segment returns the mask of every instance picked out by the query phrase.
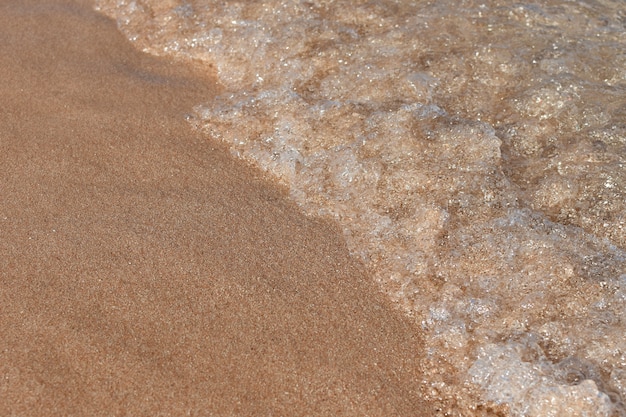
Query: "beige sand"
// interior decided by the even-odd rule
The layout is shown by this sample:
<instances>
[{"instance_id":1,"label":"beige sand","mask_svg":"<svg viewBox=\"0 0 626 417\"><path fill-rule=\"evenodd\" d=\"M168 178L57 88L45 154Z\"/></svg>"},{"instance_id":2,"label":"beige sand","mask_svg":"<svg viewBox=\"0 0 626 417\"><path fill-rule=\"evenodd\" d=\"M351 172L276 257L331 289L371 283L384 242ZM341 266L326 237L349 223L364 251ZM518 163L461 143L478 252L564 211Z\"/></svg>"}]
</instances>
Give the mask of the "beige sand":
<instances>
[{"instance_id":1,"label":"beige sand","mask_svg":"<svg viewBox=\"0 0 626 417\"><path fill-rule=\"evenodd\" d=\"M417 330L386 302L359 265L350 259L336 225L306 217L277 189L255 172L232 160L222 148L190 130L181 113L211 94L212 80L135 51L117 32L113 22L92 12L90 2L54 0L5 0L0 3L0 67L2 107L0 111L0 415L40 416L141 415L432 415L435 411L421 399L420 343Z\"/></svg>"}]
</instances>

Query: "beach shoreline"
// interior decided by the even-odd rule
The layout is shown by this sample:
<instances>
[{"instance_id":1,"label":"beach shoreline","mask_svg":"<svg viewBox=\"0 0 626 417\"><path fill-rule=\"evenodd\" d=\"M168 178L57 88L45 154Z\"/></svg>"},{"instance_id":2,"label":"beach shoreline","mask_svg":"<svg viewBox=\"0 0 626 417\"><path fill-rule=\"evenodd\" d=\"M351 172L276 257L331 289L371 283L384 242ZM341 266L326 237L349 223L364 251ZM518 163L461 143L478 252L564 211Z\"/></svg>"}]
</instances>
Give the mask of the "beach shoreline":
<instances>
[{"instance_id":1,"label":"beach shoreline","mask_svg":"<svg viewBox=\"0 0 626 417\"><path fill-rule=\"evenodd\" d=\"M486 401L499 404L514 416L575 415L610 416L623 413L626 382L622 317L626 316L625 230L626 194L623 111L625 97L622 47L625 42L621 3L554 0L506 4L496 1L445 2L377 0L226 2L218 0L94 0L96 10L114 20L118 29L137 50L168 59L189 60L215 76L223 88L202 98L184 118L210 142L217 140L227 145L231 155L263 171L260 175L288 190L290 199L310 217L335 220L351 255L368 270L361 277L374 282L417 328L421 340L418 359L423 375L423 398L437 402L446 415L475 415Z\"/></svg>"},{"instance_id":2,"label":"beach shoreline","mask_svg":"<svg viewBox=\"0 0 626 417\"><path fill-rule=\"evenodd\" d=\"M0 123L1 170L0 236L0 415L13 415L444 415L449 405L426 399L426 377L421 366L422 344L417 328L381 293L360 264L351 258L336 224L304 215L281 189L230 156L224 146L195 133L182 117L188 108L219 89L212 76L135 51L109 19L94 12L89 1L46 0L42 1L6 1L0 7L1 71L5 101Z\"/></svg>"}]
</instances>

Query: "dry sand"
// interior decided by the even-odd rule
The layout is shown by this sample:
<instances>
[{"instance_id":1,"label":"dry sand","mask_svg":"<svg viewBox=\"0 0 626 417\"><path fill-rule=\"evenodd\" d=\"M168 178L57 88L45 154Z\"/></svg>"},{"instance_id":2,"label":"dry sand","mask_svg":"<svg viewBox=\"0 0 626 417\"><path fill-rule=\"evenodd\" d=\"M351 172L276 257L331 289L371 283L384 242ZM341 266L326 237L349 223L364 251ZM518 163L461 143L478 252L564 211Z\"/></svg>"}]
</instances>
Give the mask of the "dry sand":
<instances>
[{"instance_id":1,"label":"dry sand","mask_svg":"<svg viewBox=\"0 0 626 417\"><path fill-rule=\"evenodd\" d=\"M313 415L432 415L434 410L420 398L420 334L383 297L358 263L351 259L336 225L304 216L279 189L230 157L220 146L190 130L182 114L216 90L212 77L139 53L122 38L111 21L93 12L88 1L38 0L3 0L0 4L0 252L0 416Z\"/></svg>"}]
</instances>

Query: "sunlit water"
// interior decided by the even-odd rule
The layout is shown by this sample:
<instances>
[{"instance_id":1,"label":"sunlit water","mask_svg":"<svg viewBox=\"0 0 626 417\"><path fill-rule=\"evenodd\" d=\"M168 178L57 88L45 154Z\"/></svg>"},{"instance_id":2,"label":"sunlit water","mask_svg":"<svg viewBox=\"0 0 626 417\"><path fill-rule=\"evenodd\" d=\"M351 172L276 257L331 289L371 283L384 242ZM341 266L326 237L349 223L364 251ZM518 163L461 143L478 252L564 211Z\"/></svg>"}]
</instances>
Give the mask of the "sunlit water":
<instances>
[{"instance_id":1,"label":"sunlit water","mask_svg":"<svg viewBox=\"0 0 626 417\"><path fill-rule=\"evenodd\" d=\"M198 104L188 118L193 125L229 145L234 155L256 165L287 187L307 213L334 217L343 228L350 250L366 264L381 287L423 330L426 346L424 354L424 395L441 405L442 413L476 416L498 407L515 416L625 416L626 408L626 2L594 0L528 2L371 0L278 0L256 1L202 0L96 0L98 9L116 19L121 30L139 47L153 54L197 59L216 70L226 93Z\"/></svg>"}]
</instances>

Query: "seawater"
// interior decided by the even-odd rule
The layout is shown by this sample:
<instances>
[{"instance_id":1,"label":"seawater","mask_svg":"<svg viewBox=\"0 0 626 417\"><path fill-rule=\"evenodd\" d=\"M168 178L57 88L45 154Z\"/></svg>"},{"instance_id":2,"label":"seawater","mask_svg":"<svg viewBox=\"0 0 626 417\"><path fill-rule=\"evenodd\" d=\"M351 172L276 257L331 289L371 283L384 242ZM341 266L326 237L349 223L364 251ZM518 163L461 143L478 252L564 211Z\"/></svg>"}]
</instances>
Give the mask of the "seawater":
<instances>
[{"instance_id":1,"label":"seawater","mask_svg":"<svg viewBox=\"0 0 626 417\"><path fill-rule=\"evenodd\" d=\"M498 410L513 416L626 416L626 3L620 0L547 0L542 2L365 0L96 0L98 10L116 19L120 28L138 47L150 53L199 61L217 73L225 92L198 104L188 118L195 127L228 144L234 155L255 165L288 188L293 199L309 214L333 217L341 225L351 252L365 263L381 287L423 330L426 348L424 355L424 396L439 404L443 415L485 415Z\"/></svg>"}]
</instances>

